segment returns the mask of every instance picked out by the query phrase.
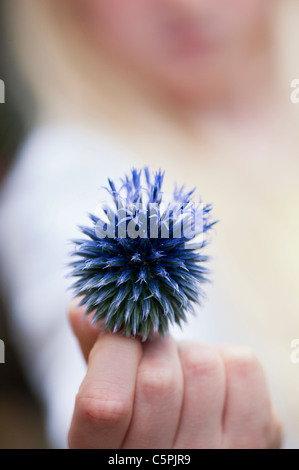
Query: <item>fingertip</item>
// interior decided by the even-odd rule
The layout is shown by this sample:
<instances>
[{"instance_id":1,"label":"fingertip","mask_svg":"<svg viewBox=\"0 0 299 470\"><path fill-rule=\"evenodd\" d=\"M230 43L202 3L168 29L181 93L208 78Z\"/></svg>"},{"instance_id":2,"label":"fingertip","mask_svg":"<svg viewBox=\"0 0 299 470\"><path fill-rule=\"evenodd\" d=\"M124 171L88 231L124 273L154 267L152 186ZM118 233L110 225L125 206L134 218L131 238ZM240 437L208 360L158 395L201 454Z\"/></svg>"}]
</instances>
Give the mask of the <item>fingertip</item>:
<instances>
[{"instance_id":1,"label":"fingertip","mask_svg":"<svg viewBox=\"0 0 299 470\"><path fill-rule=\"evenodd\" d=\"M79 342L82 352L86 360L88 359L89 353L102 330L102 322L91 323L92 315L86 315L86 310L84 306L79 306L80 298L74 298L70 304L68 317L72 330L76 337Z\"/></svg>"},{"instance_id":2,"label":"fingertip","mask_svg":"<svg viewBox=\"0 0 299 470\"><path fill-rule=\"evenodd\" d=\"M68 317L72 325L73 320L74 321L76 321L76 319L83 316L85 312L85 307L79 305L82 299L81 297L77 297L72 299L69 305L68 312Z\"/></svg>"}]
</instances>

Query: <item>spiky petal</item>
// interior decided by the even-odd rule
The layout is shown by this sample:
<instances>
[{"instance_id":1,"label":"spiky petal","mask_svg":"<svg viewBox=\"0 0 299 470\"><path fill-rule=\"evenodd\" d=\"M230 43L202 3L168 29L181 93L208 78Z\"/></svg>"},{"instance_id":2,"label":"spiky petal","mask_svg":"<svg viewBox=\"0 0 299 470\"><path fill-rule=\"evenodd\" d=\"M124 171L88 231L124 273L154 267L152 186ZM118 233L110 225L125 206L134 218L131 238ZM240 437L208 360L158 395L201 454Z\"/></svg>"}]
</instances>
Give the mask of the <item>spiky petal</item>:
<instances>
[{"instance_id":1,"label":"spiky petal","mask_svg":"<svg viewBox=\"0 0 299 470\"><path fill-rule=\"evenodd\" d=\"M140 334L145 341L154 331L164 336L168 332L170 324L179 324L186 321L186 311L193 311L193 304L199 303L204 294L200 284L207 282L208 269L203 265L210 259L200 251L207 243L206 235L215 222L210 220L211 205L194 204L194 190L185 193L184 187L175 188L172 201L165 202L162 190L164 175L160 170L152 176L146 167L143 171L134 169L122 180L119 188L109 178L107 190L111 196L112 206L103 206L103 218L90 214L92 227L79 227L87 238L75 240L76 248L72 254L77 259L69 264L72 268L72 275L78 279L72 286L75 296L82 296L81 305L85 305L87 314L93 313L93 323L104 319L104 329L114 333L119 332L128 336ZM197 225L196 220L202 222Z\"/></svg>"}]
</instances>

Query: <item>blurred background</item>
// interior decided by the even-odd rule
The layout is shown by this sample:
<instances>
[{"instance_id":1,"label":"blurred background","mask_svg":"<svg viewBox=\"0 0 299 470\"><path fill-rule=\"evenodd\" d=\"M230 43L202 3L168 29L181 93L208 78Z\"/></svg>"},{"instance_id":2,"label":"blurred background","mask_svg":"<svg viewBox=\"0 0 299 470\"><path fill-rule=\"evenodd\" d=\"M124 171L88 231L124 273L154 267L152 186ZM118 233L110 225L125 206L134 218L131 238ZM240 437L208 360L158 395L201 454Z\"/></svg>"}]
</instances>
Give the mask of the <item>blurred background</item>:
<instances>
[{"instance_id":1,"label":"blurred background","mask_svg":"<svg viewBox=\"0 0 299 470\"><path fill-rule=\"evenodd\" d=\"M8 310L3 301L1 287L0 288L0 338L5 342L6 363L0 365L0 449L12 449L19 448L30 449L47 448L48 445L44 429L44 413L40 401L28 383L22 368L19 357L11 340L12 334L7 323ZM14 100L12 91L10 86L11 82L8 78L9 63L13 60L9 55L3 26L3 6L1 1L0 10L0 76L6 85L6 105L0 104L0 187L14 162L15 155L25 132L25 127Z\"/></svg>"},{"instance_id":2,"label":"blurred background","mask_svg":"<svg viewBox=\"0 0 299 470\"><path fill-rule=\"evenodd\" d=\"M206 201L214 203L216 218L221 220L211 250L215 259L212 289L205 309L184 328L183 337L217 343L240 343L249 345L256 351L265 366L275 405L283 419L287 447L299 447L299 370L290 360L290 342L299 335L299 158L299 107L290 103L290 82L299 76L298 0L242 0L235 2L221 0L151 1L130 0L128 9L124 0L0 0L0 77L6 84L6 104L0 104L0 337L6 346L6 364L0 364L0 448L31 448L64 447L75 395L84 373L85 366L66 319L69 297L61 267L66 259L68 240L78 235L75 229L81 218L99 202L98 188L106 184L106 177L117 178L133 166L165 169L171 185L175 181L199 188Z\"/></svg>"}]
</instances>

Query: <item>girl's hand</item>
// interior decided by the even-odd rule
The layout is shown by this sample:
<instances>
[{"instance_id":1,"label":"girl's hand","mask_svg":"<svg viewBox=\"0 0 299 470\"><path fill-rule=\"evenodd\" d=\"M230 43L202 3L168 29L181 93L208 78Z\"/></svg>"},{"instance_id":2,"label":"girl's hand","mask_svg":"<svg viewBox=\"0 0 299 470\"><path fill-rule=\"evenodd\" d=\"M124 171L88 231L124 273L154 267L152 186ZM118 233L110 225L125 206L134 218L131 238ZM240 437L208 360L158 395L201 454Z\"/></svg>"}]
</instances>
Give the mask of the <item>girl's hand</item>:
<instances>
[{"instance_id":1,"label":"girl's hand","mask_svg":"<svg viewBox=\"0 0 299 470\"><path fill-rule=\"evenodd\" d=\"M261 364L249 348L241 346L229 346L215 347L200 343L177 343L171 338L162 339L158 336L142 345L140 340L99 332L98 325L90 325L90 318L83 318L84 309L70 308L70 320L88 364L88 370L77 395L73 417L69 433L69 447L74 448L118 449L123 448L182 448L279 448L281 440L280 426L272 410L269 393Z\"/></svg>"}]
</instances>

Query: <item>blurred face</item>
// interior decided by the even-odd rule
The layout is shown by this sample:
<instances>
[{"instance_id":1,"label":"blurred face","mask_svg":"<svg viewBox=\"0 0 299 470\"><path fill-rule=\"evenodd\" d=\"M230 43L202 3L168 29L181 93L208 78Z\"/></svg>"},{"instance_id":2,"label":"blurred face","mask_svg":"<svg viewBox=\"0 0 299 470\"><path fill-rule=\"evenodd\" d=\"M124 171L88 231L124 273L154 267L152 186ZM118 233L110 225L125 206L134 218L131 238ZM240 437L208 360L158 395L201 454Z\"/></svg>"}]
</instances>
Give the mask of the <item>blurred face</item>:
<instances>
[{"instance_id":1,"label":"blurred face","mask_svg":"<svg viewBox=\"0 0 299 470\"><path fill-rule=\"evenodd\" d=\"M263 49L267 41L269 20L274 1L270 0L76 0L87 23L88 30L99 45L140 76L177 97L196 99L216 92L228 81L242 70L249 59Z\"/></svg>"}]
</instances>

